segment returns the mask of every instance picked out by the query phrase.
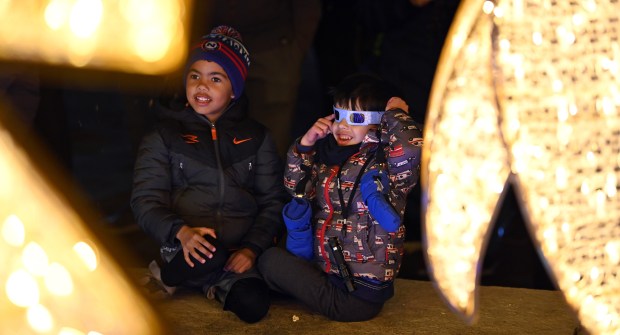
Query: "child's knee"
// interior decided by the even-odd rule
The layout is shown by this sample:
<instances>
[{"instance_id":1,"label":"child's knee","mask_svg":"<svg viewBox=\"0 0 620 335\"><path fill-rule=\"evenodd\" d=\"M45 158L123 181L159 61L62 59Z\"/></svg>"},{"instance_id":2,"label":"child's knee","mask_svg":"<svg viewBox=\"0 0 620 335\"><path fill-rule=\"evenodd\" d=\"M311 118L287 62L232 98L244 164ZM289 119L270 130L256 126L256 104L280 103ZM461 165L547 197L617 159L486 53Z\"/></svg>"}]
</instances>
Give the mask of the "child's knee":
<instances>
[{"instance_id":1,"label":"child's knee","mask_svg":"<svg viewBox=\"0 0 620 335\"><path fill-rule=\"evenodd\" d=\"M264 251L259 257L257 261L257 267L259 271L259 272L264 273L262 272L268 269L269 269L274 262L277 264L278 253L282 251L283 251L283 249L278 247L271 247Z\"/></svg>"},{"instance_id":2,"label":"child's knee","mask_svg":"<svg viewBox=\"0 0 620 335\"><path fill-rule=\"evenodd\" d=\"M229 310L236 314L240 319L248 323L254 323L260 321L268 312L270 305L270 300L269 289L263 280L256 278L245 278L239 280L233 284L229 292L226 297L224 305L224 310Z\"/></svg>"}]
</instances>

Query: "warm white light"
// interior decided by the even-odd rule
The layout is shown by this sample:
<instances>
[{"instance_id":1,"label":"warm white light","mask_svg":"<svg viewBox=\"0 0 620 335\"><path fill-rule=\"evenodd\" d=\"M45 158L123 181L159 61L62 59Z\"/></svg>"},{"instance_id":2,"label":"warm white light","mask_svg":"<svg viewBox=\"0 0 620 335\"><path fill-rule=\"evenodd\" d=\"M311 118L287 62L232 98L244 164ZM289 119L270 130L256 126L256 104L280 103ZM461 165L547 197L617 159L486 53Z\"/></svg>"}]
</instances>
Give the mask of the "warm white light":
<instances>
[{"instance_id":1,"label":"warm white light","mask_svg":"<svg viewBox=\"0 0 620 335\"><path fill-rule=\"evenodd\" d=\"M45 10L44 16L46 24L53 30L58 30L65 24L68 19L71 6L70 0L51 0Z\"/></svg>"},{"instance_id":2,"label":"warm white light","mask_svg":"<svg viewBox=\"0 0 620 335\"><path fill-rule=\"evenodd\" d=\"M532 42L536 45L541 45L543 41L542 33L537 31L534 31L532 35Z\"/></svg>"},{"instance_id":3,"label":"warm white light","mask_svg":"<svg viewBox=\"0 0 620 335\"><path fill-rule=\"evenodd\" d=\"M11 5L11 0L0 0L0 15L5 14L5 13L9 8L10 3Z\"/></svg>"},{"instance_id":4,"label":"warm white light","mask_svg":"<svg viewBox=\"0 0 620 335\"><path fill-rule=\"evenodd\" d=\"M50 293L59 296L67 296L73 292L73 280L70 274L65 267L58 263L52 263L49 267L44 280L46 286Z\"/></svg>"},{"instance_id":5,"label":"warm white light","mask_svg":"<svg viewBox=\"0 0 620 335\"><path fill-rule=\"evenodd\" d=\"M499 198L488 191L490 183L478 179L485 174L493 185L513 184L533 240L558 287L589 334L620 334L620 281L617 277L620 260L620 197L617 191L620 186L620 31L620 3L614 0L552 1L543 2L516 0L466 0L461 2L445 44L433 84L426 121L421 179L425 202L423 206L425 249L433 281L449 305L469 322L475 322L482 241L489 236L490 220L498 209Z\"/></svg>"},{"instance_id":6,"label":"warm white light","mask_svg":"<svg viewBox=\"0 0 620 335\"><path fill-rule=\"evenodd\" d=\"M580 4L586 9L586 11L593 13L594 12L597 10L597 5L595 0L582 0Z\"/></svg>"},{"instance_id":7,"label":"warm white light","mask_svg":"<svg viewBox=\"0 0 620 335\"><path fill-rule=\"evenodd\" d=\"M31 273L37 275L43 275L48 269L48 263L49 265L48 257L44 249L40 245L35 242L30 242L24 247L22 255L22 260L25 268Z\"/></svg>"},{"instance_id":8,"label":"warm white light","mask_svg":"<svg viewBox=\"0 0 620 335\"><path fill-rule=\"evenodd\" d=\"M77 0L71 11L69 22L70 27L73 34L81 38L87 38L92 36L98 28L103 15L103 6L100 0Z\"/></svg>"},{"instance_id":9,"label":"warm white light","mask_svg":"<svg viewBox=\"0 0 620 335\"><path fill-rule=\"evenodd\" d=\"M25 231L24 226L20 219L15 214L10 214L4 221L2 227L2 234L4 241L10 245L15 246L20 246L24 243L25 235Z\"/></svg>"},{"instance_id":10,"label":"warm white light","mask_svg":"<svg viewBox=\"0 0 620 335\"><path fill-rule=\"evenodd\" d=\"M77 67L84 67L90 63L93 59L97 50L96 40L92 39L78 39L74 40L71 40L69 47L71 52L68 56L68 61L72 66Z\"/></svg>"},{"instance_id":11,"label":"warm white light","mask_svg":"<svg viewBox=\"0 0 620 335\"><path fill-rule=\"evenodd\" d=\"M34 155L41 165L36 165L21 147L22 141L15 141L5 127L6 111L0 107L0 181L10 181L0 185L0 262L2 266L0 273L0 329L10 333L58 334L116 334L163 334L162 326L155 312L141 294L134 289L122 271L110 256L97 247L97 242L85 223L70 206L64 194L60 196L55 188L50 187L40 175L39 166L45 166L46 171L61 171L54 168L47 169L52 162L42 162L35 143L30 138L28 153ZM48 179L65 180L66 176L51 175ZM19 124L10 124L11 131L20 131ZM123 320L122 325L109 320ZM85 211L89 208L85 206L80 209Z\"/></svg>"},{"instance_id":12,"label":"warm white light","mask_svg":"<svg viewBox=\"0 0 620 335\"><path fill-rule=\"evenodd\" d=\"M563 190L567 188L568 182L568 173L567 169L562 166L558 166L556 169L556 183L557 187L559 190Z\"/></svg>"},{"instance_id":13,"label":"warm white light","mask_svg":"<svg viewBox=\"0 0 620 335\"><path fill-rule=\"evenodd\" d=\"M505 14L504 9L502 7L496 6L493 11L493 14L498 18L502 18Z\"/></svg>"},{"instance_id":14,"label":"warm white light","mask_svg":"<svg viewBox=\"0 0 620 335\"><path fill-rule=\"evenodd\" d=\"M495 4L491 1L484 1L483 8L484 9L482 9L485 14L490 14L492 13L494 8L495 8Z\"/></svg>"},{"instance_id":15,"label":"warm white light","mask_svg":"<svg viewBox=\"0 0 620 335\"><path fill-rule=\"evenodd\" d=\"M61 328L58 334L59 335L85 335L85 333L76 329L68 327L65 327Z\"/></svg>"},{"instance_id":16,"label":"warm white light","mask_svg":"<svg viewBox=\"0 0 620 335\"><path fill-rule=\"evenodd\" d=\"M552 87L553 91L557 93L562 91L564 86L561 80L554 80L552 84Z\"/></svg>"},{"instance_id":17,"label":"warm white light","mask_svg":"<svg viewBox=\"0 0 620 335\"><path fill-rule=\"evenodd\" d=\"M598 280L600 276L600 272L598 268L599 267L594 266L590 271L590 276L591 280L596 281Z\"/></svg>"},{"instance_id":18,"label":"warm white light","mask_svg":"<svg viewBox=\"0 0 620 335\"><path fill-rule=\"evenodd\" d=\"M28 308L27 317L28 322L32 328L36 331L40 333L49 332L53 328L54 322L53 318L51 314L48 309L41 305L38 304Z\"/></svg>"},{"instance_id":19,"label":"warm white light","mask_svg":"<svg viewBox=\"0 0 620 335\"><path fill-rule=\"evenodd\" d=\"M73 249L84 263L89 271L93 271L97 268L98 262L96 253L93 249L88 243L84 242L79 242L74 245Z\"/></svg>"},{"instance_id":20,"label":"warm white light","mask_svg":"<svg viewBox=\"0 0 620 335\"><path fill-rule=\"evenodd\" d=\"M572 21L575 26L579 26L585 24L586 20L586 16L582 13L575 13L572 17Z\"/></svg>"},{"instance_id":21,"label":"warm white light","mask_svg":"<svg viewBox=\"0 0 620 335\"><path fill-rule=\"evenodd\" d=\"M148 26L143 26L136 30L135 35L135 49L137 54L144 60L148 62L156 62L163 58L170 47L172 41L172 37L169 33L170 31L157 25L152 25Z\"/></svg>"},{"instance_id":22,"label":"warm white light","mask_svg":"<svg viewBox=\"0 0 620 335\"><path fill-rule=\"evenodd\" d=\"M69 65L77 67L91 67L149 74L165 74L175 70L181 65L187 53L189 30L189 16L193 0L119 0L113 1L91 0L39 0L17 1L0 0L0 14L4 13L0 22L0 60L24 60L34 62ZM10 9L10 13L3 12Z\"/></svg>"},{"instance_id":23,"label":"warm white light","mask_svg":"<svg viewBox=\"0 0 620 335\"><path fill-rule=\"evenodd\" d=\"M620 265L620 241L611 241L605 244L605 251L611 265Z\"/></svg>"},{"instance_id":24,"label":"warm white light","mask_svg":"<svg viewBox=\"0 0 620 335\"><path fill-rule=\"evenodd\" d=\"M39 302L39 290L38 285L34 277L25 271L23 270L17 270L9 275L6 282L5 291L10 302L17 306L24 307L33 306Z\"/></svg>"}]
</instances>

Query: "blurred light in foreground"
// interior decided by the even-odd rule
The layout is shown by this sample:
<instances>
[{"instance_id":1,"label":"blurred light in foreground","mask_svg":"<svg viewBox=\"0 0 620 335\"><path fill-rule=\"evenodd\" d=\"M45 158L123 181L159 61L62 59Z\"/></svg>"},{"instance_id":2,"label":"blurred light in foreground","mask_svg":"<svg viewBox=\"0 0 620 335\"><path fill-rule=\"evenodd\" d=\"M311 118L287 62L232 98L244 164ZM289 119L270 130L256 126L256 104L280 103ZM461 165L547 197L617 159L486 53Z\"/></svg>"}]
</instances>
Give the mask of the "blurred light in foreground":
<instances>
[{"instance_id":1,"label":"blurred light in foreground","mask_svg":"<svg viewBox=\"0 0 620 335\"><path fill-rule=\"evenodd\" d=\"M161 334L162 326L148 303L123 274L117 264L93 242L94 238L72 208L46 183L13 136L6 130L9 126L3 123L6 111L0 107L0 232L0 321L0 334L29 334L33 333L62 334Z\"/></svg>"},{"instance_id":2,"label":"blurred light in foreground","mask_svg":"<svg viewBox=\"0 0 620 335\"><path fill-rule=\"evenodd\" d=\"M84 242L79 242L74 245L73 249L78 255L82 260L90 271L94 271L97 267L97 256L93 250L88 243Z\"/></svg>"},{"instance_id":3,"label":"blurred light in foreground","mask_svg":"<svg viewBox=\"0 0 620 335\"><path fill-rule=\"evenodd\" d=\"M114 1L96 0L0 0L0 59L25 61L82 67L117 70L131 73L160 74L175 70L185 58L189 33L190 11L193 0L118 0Z\"/></svg>"},{"instance_id":4,"label":"blurred light in foreground","mask_svg":"<svg viewBox=\"0 0 620 335\"><path fill-rule=\"evenodd\" d=\"M433 85L426 127L421 179L425 200L423 204L425 250L432 278L441 295L453 309L472 324L477 318L478 290L482 261L494 217L499 210L506 182L514 185L528 228L550 275L585 328L592 334L620 334L620 198L617 191L620 174L620 28L620 2L615 0L599 1L579 1L463 0L460 5L440 59Z\"/></svg>"}]
</instances>

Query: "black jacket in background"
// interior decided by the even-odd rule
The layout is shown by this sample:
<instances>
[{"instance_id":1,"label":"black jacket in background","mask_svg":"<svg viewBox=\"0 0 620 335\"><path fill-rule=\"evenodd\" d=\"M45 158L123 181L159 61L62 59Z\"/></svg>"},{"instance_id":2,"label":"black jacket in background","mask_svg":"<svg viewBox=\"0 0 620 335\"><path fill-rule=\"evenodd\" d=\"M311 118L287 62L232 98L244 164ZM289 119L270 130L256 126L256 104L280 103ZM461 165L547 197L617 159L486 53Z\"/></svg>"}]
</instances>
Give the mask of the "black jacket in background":
<instances>
[{"instance_id":1,"label":"black jacket in background","mask_svg":"<svg viewBox=\"0 0 620 335\"><path fill-rule=\"evenodd\" d=\"M258 255L273 243L283 230L281 211L287 197L282 181L282 164L273 141L264 126L246 117L247 102L244 97L235 103L212 125L206 117L196 113L189 107L179 111L167 110L162 107L162 120L144 138L139 148L135 165L131 205L135 217L141 228L161 243L162 247L174 248L181 245L175 237L182 225L214 228L218 239L229 248L249 247Z\"/></svg>"}]
</instances>

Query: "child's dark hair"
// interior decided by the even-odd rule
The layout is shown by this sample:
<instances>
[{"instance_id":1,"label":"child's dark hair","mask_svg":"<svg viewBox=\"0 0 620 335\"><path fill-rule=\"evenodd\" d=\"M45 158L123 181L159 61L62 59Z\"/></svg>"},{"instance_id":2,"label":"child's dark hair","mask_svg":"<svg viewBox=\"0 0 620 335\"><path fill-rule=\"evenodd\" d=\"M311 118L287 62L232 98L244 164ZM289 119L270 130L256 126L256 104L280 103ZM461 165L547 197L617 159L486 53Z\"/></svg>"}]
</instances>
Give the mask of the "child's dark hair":
<instances>
[{"instance_id":1,"label":"child's dark hair","mask_svg":"<svg viewBox=\"0 0 620 335\"><path fill-rule=\"evenodd\" d=\"M378 111L383 111L389 99L394 96L399 96L395 89L388 83L379 77L375 75L367 73L357 73L347 77L339 84L331 89L329 93L333 98L333 104L353 110Z\"/></svg>"}]
</instances>

